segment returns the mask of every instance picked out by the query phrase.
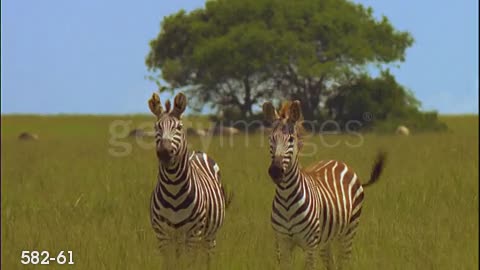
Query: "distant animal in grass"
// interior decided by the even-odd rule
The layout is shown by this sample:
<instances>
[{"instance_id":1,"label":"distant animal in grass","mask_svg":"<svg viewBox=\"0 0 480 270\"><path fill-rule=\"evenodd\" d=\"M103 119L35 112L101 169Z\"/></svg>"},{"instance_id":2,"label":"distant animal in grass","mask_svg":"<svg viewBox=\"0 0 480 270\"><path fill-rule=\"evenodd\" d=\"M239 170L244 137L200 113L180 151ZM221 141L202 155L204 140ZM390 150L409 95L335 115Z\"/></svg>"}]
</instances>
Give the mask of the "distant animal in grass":
<instances>
[{"instance_id":1,"label":"distant animal in grass","mask_svg":"<svg viewBox=\"0 0 480 270\"><path fill-rule=\"evenodd\" d=\"M39 136L36 134L31 133L27 132L22 132L18 137L19 140L33 140L35 141L39 139Z\"/></svg>"},{"instance_id":2,"label":"distant animal in grass","mask_svg":"<svg viewBox=\"0 0 480 270\"><path fill-rule=\"evenodd\" d=\"M200 129L196 130L198 136L203 136L201 137L207 136L207 131L203 129Z\"/></svg>"},{"instance_id":3,"label":"distant animal in grass","mask_svg":"<svg viewBox=\"0 0 480 270\"><path fill-rule=\"evenodd\" d=\"M129 132L128 137L143 137L145 135L145 131L141 129L134 129Z\"/></svg>"},{"instance_id":4,"label":"distant animal in grass","mask_svg":"<svg viewBox=\"0 0 480 270\"><path fill-rule=\"evenodd\" d=\"M202 129L196 129L189 127L186 130L187 136L202 136L202 137L207 135L206 131Z\"/></svg>"},{"instance_id":5,"label":"distant animal in grass","mask_svg":"<svg viewBox=\"0 0 480 270\"><path fill-rule=\"evenodd\" d=\"M212 134L216 136L225 136L239 134L240 132L240 130L236 128L232 127L222 126L223 125L219 125L209 130L209 134Z\"/></svg>"},{"instance_id":6,"label":"distant animal in grass","mask_svg":"<svg viewBox=\"0 0 480 270\"><path fill-rule=\"evenodd\" d=\"M271 127L261 126L257 129L257 133L258 132L262 134L266 134L266 135L270 134L272 129Z\"/></svg>"},{"instance_id":7,"label":"distant animal in grass","mask_svg":"<svg viewBox=\"0 0 480 270\"><path fill-rule=\"evenodd\" d=\"M410 131L409 130L406 126L401 125L397 127L396 132L397 135L409 136L410 135Z\"/></svg>"},{"instance_id":8,"label":"distant animal in grass","mask_svg":"<svg viewBox=\"0 0 480 270\"><path fill-rule=\"evenodd\" d=\"M154 133L153 132L145 131L142 129L135 129L131 130L128 136L129 137L153 137L154 135Z\"/></svg>"}]
</instances>

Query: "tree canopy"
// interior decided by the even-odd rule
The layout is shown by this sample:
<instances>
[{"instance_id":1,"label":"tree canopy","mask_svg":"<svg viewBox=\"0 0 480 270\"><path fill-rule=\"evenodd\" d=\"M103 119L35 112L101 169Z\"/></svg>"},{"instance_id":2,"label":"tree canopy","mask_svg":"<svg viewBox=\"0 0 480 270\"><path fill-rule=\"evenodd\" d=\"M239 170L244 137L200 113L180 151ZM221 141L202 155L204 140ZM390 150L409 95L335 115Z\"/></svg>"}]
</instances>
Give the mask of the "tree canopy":
<instances>
[{"instance_id":1,"label":"tree canopy","mask_svg":"<svg viewBox=\"0 0 480 270\"><path fill-rule=\"evenodd\" d=\"M268 99L300 99L305 119L310 120L318 118L325 106L336 107L334 100L339 100L339 91L353 91L352 82L368 78L365 74L366 67L373 64L378 66L405 61L405 50L413 44L413 38L408 32L396 30L385 16L378 20L374 18L372 9L346 0L302 0L296 1L270 0L219 0L206 2L205 7L188 13L182 10L163 19L158 36L150 42L150 50L145 63L151 72L160 71L163 79L175 88L183 88L190 92L197 105L201 106L207 102L220 109L233 106L240 111L242 117L249 117L252 113L252 106Z\"/></svg>"},{"instance_id":2,"label":"tree canopy","mask_svg":"<svg viewBox=\"0 0 480 270\"><path fill-rule=\"evenodd\" d=\"M414 114L419 112L418 108L420 104L411 93L398 84L392 74L387 70L382 72L378 78L370 78L367 74L363 74L348 84L341 85L327 100L328 118L333 119L341 123L351 120L364 121L365 113L375 112L374 118L381 121L396 119L405 119Z\"/></svg>"}]
</instances>

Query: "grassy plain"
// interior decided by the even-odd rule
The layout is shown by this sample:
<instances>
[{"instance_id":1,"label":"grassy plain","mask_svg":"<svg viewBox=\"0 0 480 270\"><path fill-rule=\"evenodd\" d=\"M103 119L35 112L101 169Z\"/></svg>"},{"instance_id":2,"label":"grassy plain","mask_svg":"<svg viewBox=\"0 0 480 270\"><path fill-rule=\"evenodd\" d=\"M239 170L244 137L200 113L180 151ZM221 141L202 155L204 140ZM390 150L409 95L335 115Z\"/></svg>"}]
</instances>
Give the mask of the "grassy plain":
<instances>
[{"instance_id":1,"label":"grassy plain","mask_svg":"<svg viewBox=\"0 0 480 270\"><path fill-rule=\"evenodd\" d=\"M146 140L140 143L134 139L114 138L133 127L151 125L153 118L143 116L2 116L1 165L2 269L160 269L160 259L149 220L149 199L156 180L156 160L152 144ZM301 162L305 165L319 159L338 159L346 161L364 180L368 177L377 149L386 149L389 154L387 166L379 183L367 189L359 230L354 245L352 264L358 269L478 269L478 116L442 117L450 128L450 132L415 134L409 137L368 134L361 137L342 135L317 136L309 138ZM214 269L275 269L273 234L269 219L274 187L267 174L268 160L267 139L259 134L249 136L217 137L209 139L189 138L191 148L205 151L219 163L225 185L235 193L232 204L228 210L225 223L218 235ZM21 250L46 250L54 255L64 249L73 251L75 265L25 266L20 263ZM22 130L39 134L39 141L18 141L17 136ZM295 255L297 265L300 270L302 254L297 251Z\"/></svg>"}]
</instances>

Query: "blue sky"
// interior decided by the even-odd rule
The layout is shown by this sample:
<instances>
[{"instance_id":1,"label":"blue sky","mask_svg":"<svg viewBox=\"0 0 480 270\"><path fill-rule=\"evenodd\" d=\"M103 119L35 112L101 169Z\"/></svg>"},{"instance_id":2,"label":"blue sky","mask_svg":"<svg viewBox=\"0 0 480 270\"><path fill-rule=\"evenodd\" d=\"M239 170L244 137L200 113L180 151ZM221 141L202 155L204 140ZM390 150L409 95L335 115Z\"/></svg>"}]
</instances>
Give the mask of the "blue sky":
<instances>
[{"instance_id":1,"label":"blue sky","mask_svg":"<svg viewBox=\"0 0 480 270\"><path fill-rule=\"evenodd\" d=\"M190 10L204 6L204 1L195 0L179 1L123 1L101 0L68 1L62 0L1 0L1 113L33 113L48 114L67 113L110 114L147 113L146 100L156 88L155 84L145 79L148 72L143 61L149 49L148 42L158 34L162 18L181 9ZM386 15L397 29L411 32L416 42L407 52L406 62L392 70L400 83L413 91L425 110L436 110L442 113L478 113L478 1L448 1L358 0L357 2L373 7L375 16Z\"/></svg>"}]
</instances>

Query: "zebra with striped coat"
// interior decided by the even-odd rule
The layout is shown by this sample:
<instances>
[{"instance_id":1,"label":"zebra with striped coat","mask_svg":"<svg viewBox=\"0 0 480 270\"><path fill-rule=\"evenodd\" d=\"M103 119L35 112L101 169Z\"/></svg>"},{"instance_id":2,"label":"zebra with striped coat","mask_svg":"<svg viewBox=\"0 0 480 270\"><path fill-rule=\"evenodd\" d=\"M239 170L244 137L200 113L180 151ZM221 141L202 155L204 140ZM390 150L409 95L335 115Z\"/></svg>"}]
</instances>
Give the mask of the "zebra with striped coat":
<instances>
[{"instance_id":1,"label":"zebra with striped coat","mask_svg":"<svg viewBox=\"0 0 480 270\"><path fill-rule=\"evenodd\" d=\"M332 245L335 241L339 244L338 267L341 268L348 260L351 254L353 240L359 221L364 194L363 188L377 181L383 169L385 155L380 153L374 165L370 179L367 183L361 184L355 172L344 163L340 161L331 160L318 162L305 169L301 168L298 159L298 154L301 148L302 115L299 101L294 101L285 104L278 113L270 102L266 102L263 106L263 110L266 120L272 124L272 130L270 136L270 151L272 159L268 172L275 184L276 190L272 206L271 221L276 237L277 262L285 269L291 269L291 261L292 249L297 246L303 249L306 253L305 269L316 269L316 254L320 255L327 269L334 269Z\"/></svg>"},{"instance_id":2,"label":"zebra with striped coat","mask_svg":"<svg viewBox=\"0 0 480 270\"><path fill-rule=\"evenodd\" d=\"M179 93L174 100L174 105L172 109L169 100L165 104L165 110L163 110L158 94L154 93L148 103L151 111L157 118L155 125L155 134L156 152L159 162L157 183L151 197L150 210L151 223L159 243L160 249L164 256L164 270L176 269L174 259L182 255L182 251L195 249L206 252L208 269L210 260L209 261L211 251L216 245L216 234L224 221L225 209L225 195L220 179L219 166L204 153L188 151L186 137L182 126L181 115L185 110L187 103L186 95Z\"/></svg>"}]
</instances>

